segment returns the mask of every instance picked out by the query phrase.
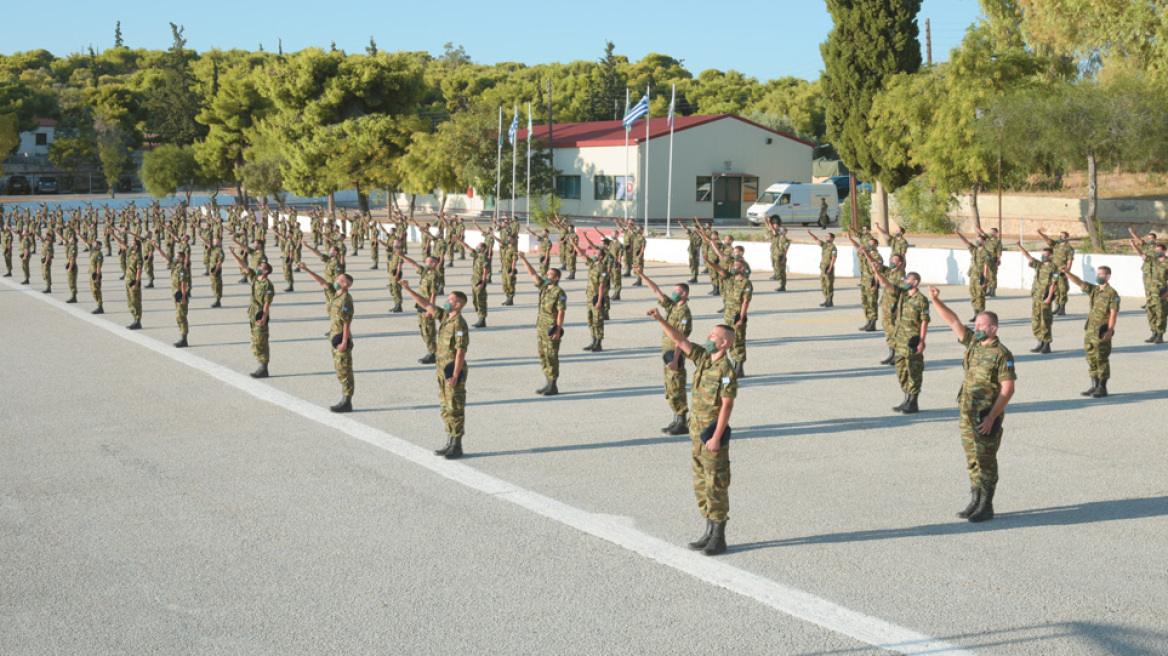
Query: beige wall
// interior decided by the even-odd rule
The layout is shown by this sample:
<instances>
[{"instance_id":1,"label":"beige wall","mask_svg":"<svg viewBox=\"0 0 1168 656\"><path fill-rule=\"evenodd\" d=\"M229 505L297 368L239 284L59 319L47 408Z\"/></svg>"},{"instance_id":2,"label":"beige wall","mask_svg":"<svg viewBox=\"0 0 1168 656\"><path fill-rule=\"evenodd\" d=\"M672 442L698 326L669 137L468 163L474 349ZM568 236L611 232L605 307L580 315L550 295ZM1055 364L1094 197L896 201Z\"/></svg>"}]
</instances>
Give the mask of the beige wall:
<instances>
[{"instance_id":1,"label":"beige wall","mask_svg":"<svg viewBox=\"0 0 1168 656\"><path fill-rule=\"evenodd\" d=\"M1008 235L1018 235L1020 227L1027 236L1034 236L1039 226L1049 233L1066 230L1073 237L1086 237L1087 231L1084 220L1087 210L1087 199L1002 195L1002 229ZM1097 212L1106 234L1111 237L1127 236L1127 226L1133 226L1141 234L1150 230L1159 233L1168 232L1168 202L1157 200L1100 199ZM997 194L979 194L978 203L983 229L997 226L998 216ZM961 230L972 230L973 223L969 195L957 196L960 205L949 215ZM894 220L897 214L892 210Z\"/></svg>"}]
</instances>

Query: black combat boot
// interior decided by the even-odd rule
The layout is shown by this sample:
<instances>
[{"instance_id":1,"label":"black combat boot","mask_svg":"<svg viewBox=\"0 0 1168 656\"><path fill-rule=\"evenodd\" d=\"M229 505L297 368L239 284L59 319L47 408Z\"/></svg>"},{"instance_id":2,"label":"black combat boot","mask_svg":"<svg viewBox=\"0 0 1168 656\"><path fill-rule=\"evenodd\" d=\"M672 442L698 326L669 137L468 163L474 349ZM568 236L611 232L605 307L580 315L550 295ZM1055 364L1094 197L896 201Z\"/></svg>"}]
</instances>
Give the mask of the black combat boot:
<instances>
[{"instance_id":1,"label":"black combat boot","mask_svg":"<svg viewBox=\"0 0 1168 656\"><path fill-rule=\"evenodd\" d=\"M104 312L103 307L99 305L97 308L92 311L92 314L104 314Z\"/></svg>"},{"instance_id":2,"label":"black combat boot","mask_svg":"<svg viewBox=\"0 0 1168 656\"><path fill-rule=\"evenodd\" d=\"M506 299L501 305L506 306L513 306L514 304L513 300L513 296L507 296Z\"/></svg>"},{"instance_id":3,"label":"black combat boot","mask_svg":"<svg viewBox=\"0 0 1168 656\"><path fill-rule=\"evenodd\" d=\"M1155 344L1161 344L1163 343L1163 339L1164 333L1160 332L1158 333L1157 333L1155 338L1152 343Z\"/></svg>"},{"instance_id":4,"label":"black combat boot","mask_svg":"<svg viewBox=\"0 0 1168 656\"><path fill-rule=\"evenodd\" d=\"M1066 308L1065 304L1060 304L1059 307L1058 315L1062 316L1066 314Z\"/></svg>"},{"instance_id":5,"label":"black combat boot","mask_svg":"<svg viewBox=\"0 0 1168 656\"><path fill-rule=\"evenodd\" d=\"M1051 354L1051 342L1043 342L1041 350L1038 352L1041 354Z\"/></svg>"},{"instance_id":6,"label":"black combat boot","mask_svg":"<svg viewBox=\"0 0 1168 656\"><path fill-rule=\"evenodd\" d=\"M595 348L597 343L597 339L593 336L591 343L582 350L589 351L593 351Z\"/></svg>"},{"instance_id":7,"label":"black combat boot","mask_svg":"<svg viewBox=\"0 0 1168 656\"><path fill-rule=\"evenodd\" d=\"M716 313L719 314L723 314L725 310L725 306L723 306L719 308Z\"/></svg>"},{"instance_id":8,"label":"black combat boot","mask_svg":"<svg viewBox=\"0 0 1168 656\"><path fill-rule=\"evenodd\" d=\"M290 284L285 288L284 293L289 293L294 292L294 286Z\"/></svg>"},{"instance_id":9,"label":"black combat boot","mask_svg":"<svg viewBox=\"0 0 1168 656\"><path fill-rule=\"evenodd\" d=\"M713 531L713 522L707 518L705 521L705 526L703 534L694 541L687 544L688 549L696 551L704 549L710 541Z\"/></svg>"},{"instance_id":10,"label":"black combat boot","mask_svg":"<svg viewBox=\"0 0 1168 656\"><path fill-rule=\"evenodd\" d=\"M709 291L709 295L718 295L719 291L718 287L714 286L716 287L712 287L710 293Z\"/></svg>"},{"instance_id":11,"label":"black combat boot","mask_svg":"<svg viewBox=\"0 0 1168 656\"><path fill-rule=\"evenodd\" d=\"M138 330L142 327L139 319L135 319L132 324L126 327L130 330Z\"/></svg>"},{"instance_id":12,"label":"black combat boot","mask_svg":"<svg viewBox=\"0 0 1168 656\"><path fill-rule=\"evenodd\" d=\"M1039 341L1034 349L1030 349L1030 352L1035 353L1041 353L1044 345L1045 345L1045 341Z\"/></svg>"},{"instance_id":13,"label":"black combat boot","mask_svg":"<svg viewBox=\"0 0 1168 656\"><path fill-rule=\"evenodd\" d=\"M351 400L351 396L342 396L340 401L336 405L330 406L330 411L337 413L344 413L351 412L352 408Z\"/></svg>"},{"instance_id":14,"label":"black combat boot","mask_svg":"<svg viewBox=\"0 0 1168 656\"><path fill-rule=\"evenodd\" d=\"M547 388L542 394L545 396L554 396L558 394L558 390L557 381L553 379L550 381L550 385Z\"/></svg>"},{"instance_id":15,"label":"black combat boot","mask_svg":"<svg viewBox=\"0 0 1168 656\"><path fill-rule=\"evenodd\" d=\"M462 443L462 436L457 436L452 438L453 440L451 447L443 456L447 459L459 459L463 454Z\"/></svg>"},{"instance_id":16,"label":"black combat boot","mask_svg":"<svg viewBox=\"0 0 1168 656\"><path fill-rule=\"evenodd\" d=\"M188 346L187 335L183 334L178 342L174 343L174 348L185 348Z\"/></svg>"},{"instance_id":17,"label":"black combat boot","mask_svg":"<svg viewBox=\"0 0 1168 656\"><path fill-rule=\"evenodd\" d=\"M209 307L213 308L220 308L221 306L221 300L217 298L214 303Z\"/></svg>"},{"instance_id":18,"label":"black combat boot","mask_svg":"<svg viewBox=\"0 0 1168 656\"><path fill-rule=\"evenodd\" d=\"M895 349L889 346L889 353L888 357L880 362L880 364L885 365L890 365L894 364L895 354Z\"/></svg>"},{"instance_id":19,"label":"black combat boot","mask_svg":"<svg viewBox=\"0 0 1168 656\"><path fill-rule=\"evenodd\" d=\"M1100 383L1098 378L1092 377L1091 380L1092 385L1089 389L1082 392L1081 393L1082 396L1091 396L1095 393L1098 388Z\"/></svg>"},{"instance_id":20,"label":"black combat boot","mask_svg":"<svg viewBox=\"0 0 1168 656\"><path fill-rule=\"evenodd\" d=\"M734 369L735 375L737 379L741 379L746 377L744 370L744 362L740 361L735 362Z\"/></svg>"},{"instance_id":21,"label":"black combat boot","mask_svg":"<svg viewBox=\"0 0 1168 656\"><path fill-rule=\"evenodd\" d=\"M718 555L725 552L727 548L725 537L725 530L726 522L712 522L712 530L709 540L702 551L704 555L709 556Z\"/></svg>"},{"instance_id":22,"label":"black combat boot","mask_svg":"<svg viewBox=\"0 0 1168 656\"><path fill-rule=\"evenodd\" d=\"M688 284L695 284L699 281L697 276L693 276L688 280Z\"/></svg>"},{"instance_id":23,"label":"black combat boot","mask_svg":"<svg viewBox=\"0 0 1168 656\"><path fill-rule=\"evenodd\" d=\"M667 434L674 435L683 435L688 433L688 426L687 422L688 412L683 410L683 411L678 417L677 424L675 428Z\"/></svg>"},{"instance_id":24,"label":"black combat boot","mask_svg":"<svg viewBox=\"0 0 1168 656\"><path fill-rule=\"evenodd\" d=\"M592 349L592 351L597 353L602 351L602 339L597 339Z\"/></svg>"},{"instance_id":25,"label":"black combat boot","mask_svg":"<svg viewBox=\"0 0 1168 656\"><path fill-rule=\"evenodd\" d=\"M1091 396L1094 398L1103 398L1108 396L1107 385L1107 379L1100 378L1098 386L1095 390Z\"/></svg>"},{"instance_id":26,"label":"black combat boot","mask_svg":"<svg viewBox=\"0 0 1168 656\"><path fill-rule=\"evenodd\" d=\"M402 313L403 309L400 303L396 303L391 309L390 312L393 313Z\"/></svg>"},{"instance_id":27,"label":"black combat boot","mask_svg":"<svg viewBox=\"0 0 1168 656\"><path fill-rule=\"evenodd\" d=\"M776 290L776 292L785 292L786 290L786 285L787 284L783 283Z\"/></svg>"},{"instance_id":28,"label":"black combat boot","mask_svg":"<svg viewBox=\"0 0 1168 656\"><path fill-rule=\"evenodd\" d=\"M639 276L637 280L633 282L632 286L643 286L642 280Z\"/></svg>"},{"instance_id":29,"label":"black combat boot","mask_svg":"<svg viewBox=\"0 0 1168 656\"><path fill-rule=\"evenodd\" d=\"M269 377L268 369L268 365L265 363L260 363L256 371L253 372L249 375L253 378L260 379Z\"/></svg>"},{"instance_id":30,"label":"black combat boot","mask_svg":"<svg viewBox=\"0 0 1168 656\"><path fill-rule=\"evenodd\" d=\"M375 262L370 268L370 270L376 270L380 267L378 267L378 263Z\"/></svg>"},{"instance_id":31,"label":"black combat boot","mask_svg":"<svg viewBox=\"0 0 1168 656\"><path fill-rule=\"evenodd\" d=\"M3 275L5 276L2 277L12 277L12 273L10 271Z\"/></svg>"},{"instance_id":32,"label":"black combat boot","mask_svg":"<svg viewBox=\"0 0 1168 656\"><path fill-rule=\"evenodd\" d=\"M73 304L77 303L77 301L76 294L74 294L65 302L68 304Z\"/></svg>"},{"instance_id":33,"label":"black combat boot","mask_svg":"<svg viewBox=\"0 0 1168 656\"><path fill-rule=\"evenodd\" d=\"M920 394L910 394L908 400L901 409L902 414L913 414L919 411L917 400Z\"/></svg>"},{"instance_id":34,"label":"black combat boot","mask_svg":"<svg viewBox=\"0 0 1168 656\"><path fill-rule=\"evenodd\" d=\"M445 456L453 448L454 442L454 436L448 436L448 441L444 447L433 452L437 456Z\"/></svg>"},{"instance_id":35,"label":"black combat boot","mask_svg":"<svg viewBox=\"0 0 1168 656\"><path fill-rule=\"evenodd\" d=\"M672 434L672 431L675 430L680 420L680 415L674 415L672 420L670 424L665 427L661 428L661 432L665 434Z\"/></svg>"},{"instance_id":36,"label":"black combat boot","mask_svg":"<svg viewBox=\"0 0 1168 656\"><path fill-rule=\"evenodd\" d=\"M429 353L418 361L421 364L432 364L436 362L436 357L434 353Z\"/></svg>"},{"instance_id":37,"label":"black combat boot","mask_svg":"<svg viewBox=\"0 0 1168 656\"><path fill-rule=\"evenodd\" d=\"M609 321L610 319L610 313L609 308L606 307L603 312L605 321Z\"/></svg>"},{"instance_id":38,"label":"black combat boot","mask_svg":"<svg viewBox=\"0 0 1168 656\"><path fill-rule=\"evenodd\" d=\"M825 308L830 308L834 307L833 298L833 296L829 297L828 297L824 305Z\"/></svg>"},{"instance_id":39,"label":"black combat boot","mask_svg":"<svg viewBox=\"0 0 1168 656\"><path fill-rule=\"evenodd\" d=\"M964 509L955 514L957 517L963 519L967 519L976 509L980 500L982 492L980 488L975 487L971 487L971 495L969 503Z\"/></svg>"},{"instance_id":40,"label":"black combat boot","mask_svg":"<svg viewBox=\"0 0 1168 656\"><path fill-rule=\"evenodd\" d=\"M42 293L47 294L52 294L51 287L46 287L43 291Z\"/></svg>"},{"instance_id":41,"label":"black combat boot","mask_svg":"<svg viewBox=\"0 0 1168 656\"><path fill-rule=\"evenodd\" d=\"M985 490L981 492L980 498L976 507L966 519L970 522L976 523L994 519L994 511L992 503L995 492L994 490Z\"/></svg>"},{"instance_id":42,"label":"black combat boot","mask_svg":"<svg viewBox=\"0 0 1168 656\"><path fill-rule=\"evenodd\" d=\"M1154 343L1158 333L1153 331L1151 335L1148 339L1144 340L1145 343Z\"/></svg>"},{"instance_id":43,"label":"black combat boot","mask_svg":"<svg viewBox=\"0 0 1168 656\"><path fill-rule=\"evenodd\" d=\"M471 326L474 328L482 328L486 327L486 320L485 316L480 316L479 320Z\"/></svg>"},{"instance_id":44,"label":"black combat boot","mask_svg":"<svg viewBox=\"0 0 1168 656\"><path fill-rule=\"evenodd\" d=\"M154 281L152 280L150 280L146 286L145 284L145 288L151 289L154 288Z\"/></svg>"},{"instance_id":45,"label":"black combat boot","mask_svg":"<svg viewBox=\"0 0 1168 656\"><path fill-rule=\"evenodd\" d=\"M535 393L540 395L544 394L547 390L552 384L552 380L549 378L547 378L544 386L536 390Z\"/></svg>"},{"instance_id":46,"label":"black combat boot","mask_svg":"<svg viewBox=\"0 0 1168 656\"><path fill-rule=\"evenodd\" d=\"M613 301L620 301L621 299L621 290L617 290L611 299Z\"/></svg>"},{"instance_id":47,"label":"black combat boot","mask_svg":"<svg viewBox=\"0 0 1168 656\"><path fill-rule=\"evenodd\" d=\"M892 408L893 411L898 412L902 412L909 401L911 395L905 392L905 396L901 404Z\"/></svg>"}]
</instances>

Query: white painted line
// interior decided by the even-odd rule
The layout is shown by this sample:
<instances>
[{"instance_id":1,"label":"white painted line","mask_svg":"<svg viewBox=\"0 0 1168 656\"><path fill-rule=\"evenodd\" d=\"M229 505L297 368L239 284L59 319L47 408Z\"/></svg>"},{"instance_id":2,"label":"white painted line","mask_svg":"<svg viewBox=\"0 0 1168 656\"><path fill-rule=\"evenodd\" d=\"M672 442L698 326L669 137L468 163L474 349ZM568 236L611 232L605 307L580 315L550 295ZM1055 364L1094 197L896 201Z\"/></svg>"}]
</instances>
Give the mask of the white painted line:
<instances>
[{"instance_id":1,"label":"white painted line","mask_svg":"<svg viewBox=\"0 0 1168 656\"><path fill-rule=\"evenodd\" d=\"M337 415L322 407L195 355L189 350L178 349L108 321L47 295L25 288L28 296L45 302L79 319L163 356L202 372L230 386L308 419L380 448L455 482L514 504L547 518L612 543L678 571L752 599L788 615L885 650L907 654L970 654L961 648L902 627L850 610L832 602L727 564L724 560L705 557L624 525L610 517L588 512L484 473L460 462L436 457L429 450L343 415ZM20 290L20 286L1 278L10 287Z\"/></svg>"}]
</instances>

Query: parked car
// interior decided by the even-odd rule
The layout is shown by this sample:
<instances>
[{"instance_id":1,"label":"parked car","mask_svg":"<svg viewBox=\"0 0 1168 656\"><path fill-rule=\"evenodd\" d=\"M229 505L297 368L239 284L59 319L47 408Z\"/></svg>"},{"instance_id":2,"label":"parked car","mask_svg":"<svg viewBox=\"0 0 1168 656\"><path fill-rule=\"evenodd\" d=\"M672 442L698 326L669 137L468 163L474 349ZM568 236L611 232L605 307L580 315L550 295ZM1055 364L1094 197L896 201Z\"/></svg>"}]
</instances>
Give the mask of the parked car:
<instances>
[{"instance_id":1,"label":"parked car","mask_svg":"<svg viewBox=\"0 0 1168 656\"><path fill-rule=\"evenodd\" d=\"M828 179L824 182L830 182L836 186L839 202L844 201L850 194L850 187L849 176L834 176ZM871 183L864 183L857 181L857 191L865 191L872 194L873 189Z\"/></svg>"},{"instance_id":2,"label":"parked car","mask_svg":"<svg viewBox=\"0 0 1168 656\"><path fill-rule=\"evenodd\" d=\"M7 185L7 194L31 194L31 187L27 177L19 175L13 175L9 177Z\"/></svg>"},{"instance_id":3,"label":"parked car","mask_svg":"<svg viewBox=\"0 0 1168 656\"><path fill-rule=\"evenodd\" d=\"M762 223L776 218L781 223L801 223L806 226L816 222L825 228L831 221L838 221L839 209L834 185L824 183L806 183L780 182L770 186L747 211L747 219L752 223ZM820 212L823 205L827 206L827 217L826 222L820 219Z\"/></svg>"},{"instance_id":4,"label":"parked car","mask_svg":"<svg viewBox=\"0 0 1168 656\"><path fill-rule=\"evenodd\" d=\"M56 177L42 177L37 179L35 186L35 193L40 194L54 194L58 193L58 183Z\"/></svg>"}]
</instances>

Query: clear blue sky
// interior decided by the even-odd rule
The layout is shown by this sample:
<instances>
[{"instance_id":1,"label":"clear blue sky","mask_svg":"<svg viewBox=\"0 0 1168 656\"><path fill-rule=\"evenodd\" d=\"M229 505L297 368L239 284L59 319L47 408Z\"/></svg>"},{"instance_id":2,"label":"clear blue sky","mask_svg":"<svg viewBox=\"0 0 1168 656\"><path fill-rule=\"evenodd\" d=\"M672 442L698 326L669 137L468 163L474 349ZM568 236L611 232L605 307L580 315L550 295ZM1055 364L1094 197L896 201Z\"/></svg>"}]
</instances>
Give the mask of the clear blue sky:
<instances>
[{"instance_id":1,"label":"clear blue sky","mask_svg":"<svg viewBox=\"0 0 1168 656\"><path fill-rule=\"evenodd\" d=\"M112 47L116 21L121 21L126 46L163 50L172 43L168 22L184 25L188 46L201 52L213 47L276 50L280 38L286 53L312 46L327 48L332 41L347 52L362 52L372 35L380 49L441 52L446 41L462 46L477 63L516 61L528 64L598 59L607 39L615 42L617 52L634 61L653 51L680 58L694 75L706 69L736 70L763 81L789 75L815 80L823 67L819 47L832 25L823 2L764 1L651 3L604 0L582 3L537 2L393 1L310 2L303 0L275 2L192 0L187 2L60 0L50 6L26 1L6 3L0 53L44 48L58 55ZM925 17L931 19L934 59L942 62L981 12L977 0L924 0L919 18L923 49Z\"/></svg>"}]
</instances>

